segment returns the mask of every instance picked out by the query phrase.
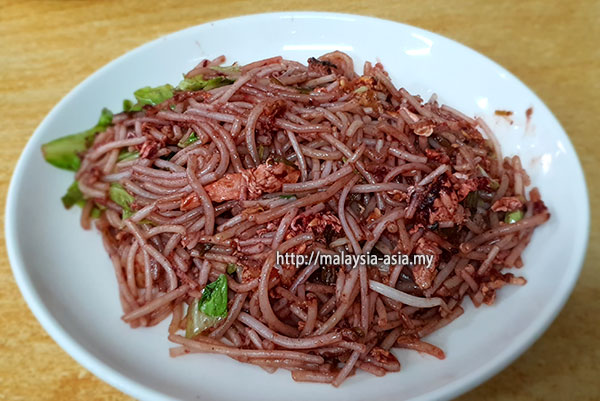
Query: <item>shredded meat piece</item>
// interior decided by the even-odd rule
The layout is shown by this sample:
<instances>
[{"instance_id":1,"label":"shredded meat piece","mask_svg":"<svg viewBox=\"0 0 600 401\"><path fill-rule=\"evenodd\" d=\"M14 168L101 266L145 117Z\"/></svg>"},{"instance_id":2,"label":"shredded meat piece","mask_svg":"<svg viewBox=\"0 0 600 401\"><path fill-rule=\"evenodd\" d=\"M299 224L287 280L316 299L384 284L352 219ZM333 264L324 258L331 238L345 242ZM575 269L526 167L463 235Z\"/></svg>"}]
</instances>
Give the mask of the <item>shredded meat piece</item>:
<instances>
[{"instance_id":1,"label":"shredded meat piece","mask_svg":"<svg viewBox=\"0 0 600 401\"><path fill-rule=\"evenodd\" d=\"M277 100L268 102L265 107L262 114L257 126L257 131L264 131L269 132L275 130L275 122L276 118L282 117L286 111L288 106L285 100L279 99ZM264 145L270 145L273 139L273 135L261 135L257 137L257 142Z\"/></svg>"},{"instance_id":2,"label":"shredded meat piece","mask_svg":"<svg viewBox=\"0 0 600 401\"><path fill-rule=\"evenodd\" d=\"M460 224L464 219L464 210L462 206L458 205L458 199L456 193L454 193L452 183L449 175L445 174L436 179L423 190L413 187L409 187L408 193L411 194L411 203L414 196L417 197L417 212L415 215L415 223L419 223L425 226L431 225L438 222L450 222Z\"/></svg>"},{"instance_id":3,"label":"shredded meat piece","mask_svg":"<svg viewBox=\"0 0 600 401\"><path fill-rule=\"evenodd\" d=\"M485 189L489 184L489 180L484 177L477 177L464 180L462 179L458 179L453 186L455 190L458 197L458 201L464 200L470 192L473 192L479 189ZM454 173L455 178L459 178Z\"/></svg>"},{"instance_id":4,"label":"shredded meat piece","mask_svg":"<svg viewBox=\"0 0 600 401\"><path fill-rule=\"evenodd\" d=\"M262 115L263 118L267 117L272 118L281 116L287 110L287 105L286 101L282 99L278 99L267 104L264 109Z\"/></svg>"},{"instance_id":5,"label":"shredded meat piece","mask_svg":"<svg viewBox=\"0 0 600 401\"><path fill-rule=\"evenodd\" d=\"M360 338L360 337L356 330L354 330L350 328L342 328L341 331L342 338L345 340L350 341L357 342Z\"/></svg>"},{"instance_id":6,"label":"shredded meat piece","mask_svg":"<svg viewBox=\"0 0 600 401\"><path fill-rule=\"evenodd\" d=\"M422 120L413 125L413 130L414 134L419 136L428 137L432 135L434 130L435 126L436 125L431 122L426 120Z\"/></svg>"},{"instance_id":7,"label":"shredded meat piece","mask_svg":"<svg viewBox=\"0 0 600 401\"><path fill-rule=\"evenodd\" d=\"M422 289L426 289L430 287L437 273L436 267L439 262L440 255L442 252L436 243L421 236L417 242L413 254L418 255L432 255L433 259L430 266L427 266L423 264L416 265L412 267L412 271L416 284Z\"/></svg>"},{"instance_id":8,"label":"shredded meat piece","mask_svg":"<svg viewBox=\"0 0 600 401\"><path fill-rule=\"evenodd\" d=\"M416 114L412 112L405 106L402 106L398 108L399 113L400 112L404 112L409 119L411 123L416 123L420 121L420 117Z\"/></svg>"},{"instance_id":9,"label":"shredded meat piece","mask_svg":"<svg viewBox=\"0 0 600 401\"><path fill-rule=\"evenodd\" d=\"M375 168L371 167L369 170L372 174L375 180L379 181L377 182L382 182L387 174L389 170L390 169L386 166L379 164L374 167Z\"/></svg>"},{"instance_id":10,"label":"shredded meat piece","mask_svg":"<svg viewBox=\"0 0 600 401\"><path fill-rule=\"evenodd\" d=\"M457 194L451 190L445 189L440 191L439 197L434 200L433 207L429 216L429 223L433 224L437 222L452 222L456 224L462 224L464 217L464 211L462 206L458 204L459 200Z\"/></svg>"},{"instance_id":11,"label":"shredded meat piece","mask_svg":"<svg viewBox=\"0 0 600 401\"><path fill-rule=\"evenodd\" d=\"M354 70L353 60L345 53L338 51L335 51L322 55L318 60L313 58L308 60L309 67L309 71L314 70L319 71L319 65L320 64L322 68L326 68L320 70L322 72L326 71L327 74L335 73L343 76L347 78L354 79L357 75Z\"/></svg>"},{"instance_id":12,"label":"shredded meat piece","mask_svg":"<svg viewBox=\"0 0 600 401\"><path fill-rule=\"evenodd\" d=\"M204 187L209 196L213 202L221 202L229 200L245 199L257 199L264 193L271 193L280 191L284 183L293 183L297 182L300 175L299 171L283 163L271 163L267 162L253 169L248 169L239 173L233 173L227 174L220 179ZM193 192L181 200L180 210L185 211L190 210L202 205L196 193Z\"/></svg>"},{"instance_id":13,"label":"shredded meat piece","mask_svg":"<svg viewBox=\"0 0 600 401\"><path fill-rule=\"evenodd\" d=\"M377 85L376 80L372 77L363 76L350 82L346 87L346 89L352 90L353 97L356 99L361 106L370 108L382 112L381 104L374 89Z\"/></svg>"},{"instance_id":14,"label":"shredded meat piece","mask_svg":"<svg viewBox=\"0 0 600 401\"><path fill-rule=\"evenodd\" d=\"M338 68L336 65L329 61L325 60L320 60L314 57L308 58L308 67L309 71L316 72L325 75L330 74Z\"/></svg>"},{"instance_id":15,"label":"shredded meat piece","mask_svg":"<svg viewBox=\"0 0 600 401\"><path fill-rule=\"evenodd\" d=\"M501 211L507 212L511 212L517 210L522 209L523 204L519 198L510 196L512 197L504 197L496 201L491 207L492 210L496 212Z\"/></svg>"},{"instance_id":16,"label":"shredded meat piece","mask_svg":"<svg viewBox=\"0 0 600 401\"><path fill-rule=\"evenodd\" d=\"M261 228L256 231L256 237L262 237L264 234L272 232L276 230L277 230L279 223L280 219L276 222L269 222L265 227Z\"/></svg>"},{"instance_id":17,"label":"shredded meat piece","mask_svg":"<svg viewBox=\"0 0 600 401\"><path fill-rule=\"evenodd\" d=\"M145 158L147 159L152 158L157 151L160 145L158 142L151 139L147 139L141 146L140 150L140 154L139 157L141 158Z\"/></svg>"},{"instance_id":18,"label":"shredded meat piece","mask_svg":"<svg viewBox=\"0 0 600 401\"><path fill-rule=\"evenodd\" d=\"M374 77L368 76L362 76L357 79L353 81L355 89L356 88L358 88L362 86L366 86L368 88L373 88L376 86L377 82Z\"/></svg>"},{"instance_id":19,"label":"shredded meat piece","mask_svg":"<svg viewBox=\"0 0 600 401\"><path fill-rule=\"evenodd\" d=\"M339 234L342 230L341 222L338 217L328 210L326 213L302 214L294 218L290 225L290 229L286 236L286 240L297 235L311 231L315 236L315 240L323 239L328 233L332 234L334 233Z\"/></svg>"},{"instance_id":20,"label":"shredded meat piece","mask_svg":"<svg viewBox=\"0 0 600 401\"><path fill-rule=\"evenodd\" d=\"M410 198L409 194L408 193L403 191L395 190L390 193L393 200L400 202L408 202Z\"/></svg>"},{"instance_id":21,"label":"shredded meat piece","mask_svg":"<svg viewBox=\"0 0 600 401\"><path fill-rule=\"evenodd\" d=\"M385 364L398 363L397 358L390 352L380 347L376 346L371 349L371 350L367 355L370 360L377 362L381 364Z\"/></svg>"},{"instance_id":22,"label":"shredded meat piece","mask_svg":"<svg viewBox=\"0 0 600 401\"><path fill-rule=\"evenodd\" d=\"M245 257L240 257L237 264L242 267L242 271L241 278L242 283L247 283L251 281L260 276L261 271L262 267L261 263L253 259Z\"/></svg>"},{"instance_id":23,"label":"shredded meat piece","mask_svg":"<svg viewBox=\"0 0 600 401\"><path fill-rule=\"evenodd\" d=\"M430 288L433 281L436 275L436 270L431 270L424 265L417 265L412 268L413 275L415 279L415 283L423 290Z\"/></svg>"},{"instance_id":24,"label":"shredded meat piece","mask_svg":"<svg viewBox=\"0 0 600 401\"><path fill-rule=\"evenodd\" d=\"M526 284L526 280L522 277L515 277L513 274L509 273L507 274L498 274L498 278L492 280L481 284L480 290L483 297L482 302L488 305L492 305L494 303L496 295L496 290L500 289L506 285L522 285Z\"/></svg>"},{"instance_id":25,"label":"shredded meat piece","mask_svg":"<svg viewBox=\"0 0 600 401\"><path fill-rule=\"evenodd\" d=\"M442 164L446 164L450 163L450 160L449 156L445 153L441 151L435 151L429 148L425 150L426 157L431 160L436 161Z\"/></svg>"},{"instance_id":26,"label":"shredded meat piece","mask_svg":"<svg viewBox=\"0 0 600 401\"><path fill-rule=\"evenodd\" d=\"M528 282L527 281L525 278L521 277L516 277L510 273L502 275L507 279L508 284L515 285L524 285Z\"/></svg>"},{"instance_id":27,"label":"shredded meat piece","mask_svg":"<svg viewBox=\"0 0 600 401\"><path fill-rule=\"evenodd\" d=\"M275 269L272 270L272 274L279 277L282 285L289 288L293 284L295 276L297 272L297 267L293 264L282 264L280 265L275 265ZM296 247L289 251L291 251L296 254L301 254L304 253L299 251L297 252L295 251Z\"/></svg>"},{"instance_id":28,"label":"shredded meat piece","mask_svg":"<svg viewBox=\"0 0 600 401\"><path fill-rule=\"evenodd\" d=\"M369 224L370 223L380 218L382 215L381 211L376 207L367 217L366 220Z\"/></svg>"},{"instance_id":29,"label":"shredded meat piece","mask_svg":"<svg viewBox=\"0 0 600 401\"><path fill-rule=\"evenodd\" d=\"M299 171L283 163L267 163L258 166L257 168L243 171L241 174L243 178L242 182L247 192L249 199L257 199L264 193L271 193L280 191L284 183L293 183L297 182L300 175ZM209 185L205 188L213 201L220 198L218 195L220 190L218 181ZM230 198L224 198L220 200L233 200ZM240 189L240 196L243 192Z\"/></svg>"}]
</instances>

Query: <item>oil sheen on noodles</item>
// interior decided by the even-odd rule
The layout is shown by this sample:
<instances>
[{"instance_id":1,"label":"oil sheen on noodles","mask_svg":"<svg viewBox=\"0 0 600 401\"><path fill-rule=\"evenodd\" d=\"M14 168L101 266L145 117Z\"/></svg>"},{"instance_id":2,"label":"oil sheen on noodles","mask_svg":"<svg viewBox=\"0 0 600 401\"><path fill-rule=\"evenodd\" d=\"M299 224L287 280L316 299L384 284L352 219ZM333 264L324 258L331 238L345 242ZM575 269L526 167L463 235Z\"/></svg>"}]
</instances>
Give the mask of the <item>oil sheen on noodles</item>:
<instances>
[{"instance_id":1,"label":"oil sheen on noodles","mask_svg":"<svg viewBox=\"0 0 600 401\"><path fill-rule=\"evenodd\" d=\"M96 130L90 143L78 154L77 187L83 199L82 227L95 226L101 233L116 274L125 321L133 327L148 327L170 318L169 338L175 345L169 352L175 357L193 353L219 353L269 371L289 369L294 380L339 384L361 370L376 377L401 370L393 348L408 348L444 359L444 351L422 339L463 314L462 301L467 297L477 306L494 303L497 290L506 285L524 285L526 280L506 271L522 267L521 255L536 228L550 217L537 189L527 190L530 180L517 157L503 157L494 135L481 119L473 119L448 106L438 104L435 96L427 101L395 87L381 64L365 63L362 75L356 74L351 57L336 51L304 64L275 57L240 66L223 66L225 57L203 61L186 75L186 81L163 99L147 101L114 116L111 122ZM276 263L277 251L308 255L317 251L322 254L353 253L431 255L432 265L323 266L316 262L299 266Z\"/></svg>"}]
</instances>

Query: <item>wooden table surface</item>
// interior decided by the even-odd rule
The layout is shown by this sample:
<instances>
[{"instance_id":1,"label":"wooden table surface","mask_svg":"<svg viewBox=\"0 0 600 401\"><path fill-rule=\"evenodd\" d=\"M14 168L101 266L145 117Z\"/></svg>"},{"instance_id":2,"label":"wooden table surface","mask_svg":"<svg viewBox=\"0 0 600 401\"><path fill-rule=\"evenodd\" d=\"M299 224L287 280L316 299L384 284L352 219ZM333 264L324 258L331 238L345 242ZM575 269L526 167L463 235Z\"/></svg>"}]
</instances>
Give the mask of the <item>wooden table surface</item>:
<instances>
[{"instance_id":1,"label":"wooden table surface","mask_svg":"<svg viewBox=\"0 0 600 401\"><path fill-rule=\"evenodd\" d=\"M424 28L457 40L490 57L510 70L538 94L560 120L575 146L586 173L592 210L600 209L600 135L598 131L600 104L600 2L593 0L553 2L545 0L530 1L518 0L485 2L473 0L451 1L389 1L297 0L288 6L274 0L200 2L183 0L154 2L118 0L102 1L0 1L0 208L4 210L5 196L13 169L21 151L35 128L58 101L81 81L104 64L141 44L165 34L208 21L237 15L269 11L296 10L334 11L370 15L399 21ZM577 286L563 311L542 338L514 363L489 381L459 399L464 400L600 400L600 273L597 262L600 258L600 223L594 214L587 259ZM124 400L130 398L98 379L74 361L48 336L28 309L13 279L3 239L0 243L0 400Z\"/></svg>"}]
</instances>

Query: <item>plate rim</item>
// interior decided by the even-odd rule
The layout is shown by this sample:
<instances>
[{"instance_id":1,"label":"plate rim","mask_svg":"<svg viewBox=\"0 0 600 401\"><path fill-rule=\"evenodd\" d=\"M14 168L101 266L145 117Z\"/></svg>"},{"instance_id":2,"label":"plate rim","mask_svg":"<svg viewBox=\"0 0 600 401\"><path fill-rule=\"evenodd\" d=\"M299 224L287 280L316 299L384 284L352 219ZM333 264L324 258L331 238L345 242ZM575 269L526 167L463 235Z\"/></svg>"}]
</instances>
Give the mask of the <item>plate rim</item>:
<instances>
[{"instance_id":1,"label":"plate rim","mask_svg":"<svg viewBox=\"0 0 600 401\"><path fill-rule=\"evenodd\" d=\"M161 400L171 400L170 396L157 390L151 389L113 368L92 354L72 336L54 317L35 290L21 255L20 245L16 238L16 215L13 211L18 200L15 194L16 188L22 180L24 167L29 154L35 151L33 147L34 138L38 137L63 104L67 103L97 77L123 60L156 45L162 41L184 34L189 31L208 27L215 24L230 24L241 20L298 18L311 19L342 20L365 23L400 25L438 40L448 41L465 51L484 59L528 90L548 111L552 120L560 129L565 138L566 150L574 154L578 173L581 177L585 196L584 209L580 212L584 213L585 226L580 229L585 239L573 253L577 252L573 268L568 280L563 282L560 287L560 297L553 297L552 307L547 309L545 315L538 316L511 344L506 351L489 360L477 370L450 382L432 391L417 397L413 400L436 400L453 398L474 388L502 370L520 356L545 332L561 311L569 298L579 277L586 258L590 232L590 204L586 178L580 159L568 135L554 114L532 89L504 67L485 55L455 40L428 30L400 22L381 18L347 13L308 11L285 11L281 12L255 13L209 21L160 36L134 48L113 59L95 71L74 87L50 110L36 128L23 149L13 171L7 193L5 211L5 238L9 263L19 289L29 308L51 338L68 354L80 364L99 378L126 394L142 399Z\"/></svg>"}]
</instances>

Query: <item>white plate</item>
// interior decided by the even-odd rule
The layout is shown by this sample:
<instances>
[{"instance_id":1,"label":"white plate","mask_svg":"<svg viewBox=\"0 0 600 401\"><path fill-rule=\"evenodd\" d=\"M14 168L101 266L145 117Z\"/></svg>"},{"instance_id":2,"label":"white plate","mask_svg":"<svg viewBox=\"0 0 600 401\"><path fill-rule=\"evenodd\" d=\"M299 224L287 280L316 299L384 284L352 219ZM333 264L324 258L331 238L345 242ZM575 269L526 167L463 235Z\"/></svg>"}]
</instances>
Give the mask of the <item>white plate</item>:
<instances>
[{"instance_id":1,"label":"white plate","mask_svg":"<svg viewBox=\"0 0 600 401\"><path fill-rule=\"evenodd\" d=\"M583 174L571 142L553 115L534 93L506 70L473 50L433 33L402 24L372 18L339 14L295 12L247 16L204 24L163 37L130 52L97 71L67 95L42 122L24 150L11 182L6 211L6 234L9 256L18 285L34 314L56 342L85 367L110 384L135 397L148 400L181 399L241 400L325 399L430 400L451 398L473 387L505 367L536 340L559 312L576 282L584 256L589 230L589 205ZM245 365L218 355L198 355L169 359L166 324L150 329L132 330L120 320L121 311L113 270L97 233L80 230L77 210L66 211L59 201L74 175L47 165L40 154L40 145L49 140L93 126L103 105L120 111L121 101L141 86L178 82L183 72L192 68L199 60L225 54L229 60L243 63L274 55L301 61L337 49L351 54L360 70L365 60L381 60L396 84L427 98L435 91L441 101L472 115L483 115L498 134L505 154L518 153L552 213L552 219L537 231L525 254L525 268L520 271L529 281L526 286L501 289L495 306L476 309L468 302L464 316L428 338L447 352L444 362L409 351L398 353L403 371L378 378L360 372L337 389L327 385L294 383L287 371L269 375L257 367ZM515 111L513 125L493 114L496 109ZM525 109L533 107L531 122L526 122Z\"/></svg>"}]
</instances>

